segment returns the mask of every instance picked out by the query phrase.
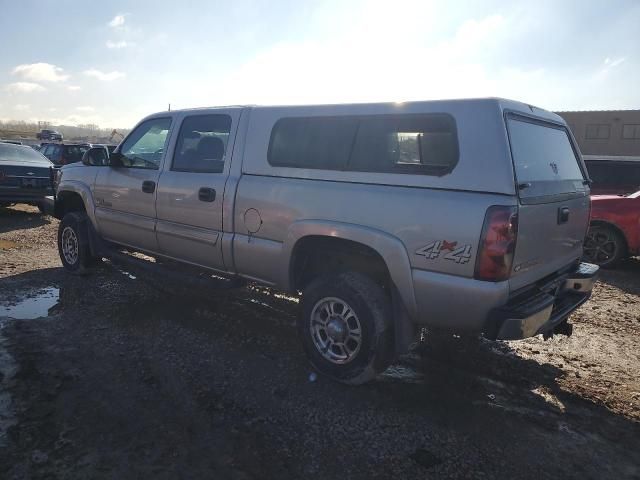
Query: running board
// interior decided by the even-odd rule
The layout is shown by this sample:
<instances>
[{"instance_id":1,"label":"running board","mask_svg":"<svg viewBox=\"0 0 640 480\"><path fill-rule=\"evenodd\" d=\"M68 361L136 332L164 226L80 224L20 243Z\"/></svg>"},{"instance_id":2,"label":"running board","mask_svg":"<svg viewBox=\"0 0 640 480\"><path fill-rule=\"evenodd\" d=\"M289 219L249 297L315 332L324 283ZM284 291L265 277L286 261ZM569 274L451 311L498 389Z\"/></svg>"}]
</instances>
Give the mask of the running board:
<instances>
[{"instance_id":1,"label":"running board","mask_svg":"<svg viewBox=\"0 0 640 480\"><path fill-rule=\"evenodd\" d=\"M139 273L170 280L180 286L198 289L227 290L245 287L246 283L244 279L236 277L230 278L214 274L204 269L185 265L181 265L177 262L169 266L162 263L162 259L157 259L155 263L120 251L113 248L109 248L102 251L102 255L115 265L132 271L132 273Z\"/></svg>"}]
</instances>

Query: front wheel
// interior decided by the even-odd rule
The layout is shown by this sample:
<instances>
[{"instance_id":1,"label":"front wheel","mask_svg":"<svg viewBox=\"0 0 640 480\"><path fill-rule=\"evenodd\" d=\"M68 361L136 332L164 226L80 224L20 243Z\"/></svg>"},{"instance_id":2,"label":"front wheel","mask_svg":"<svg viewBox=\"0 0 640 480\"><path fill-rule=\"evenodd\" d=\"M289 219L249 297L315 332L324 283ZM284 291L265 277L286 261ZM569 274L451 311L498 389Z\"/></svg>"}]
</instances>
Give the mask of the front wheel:
<instances>
[{"instance_id":1,"label":"front wheel","mask_svg":"<svg viewBox=\"0 0 640 480\"><path fill-rule=\"evenodd\" d=\"M591 263L597 264L603 268L614 268L620 261L626 257L626 245L624 239L620 233L614 229L610 227L599 225L595 225L590 227L585 240L584 247L584 258Z\"/></svg>"},{"instance_id":2,"label":"front wheel","mask_svg":"<svg viewBox=\"0 0 640 480\"><path fill-rule=\"evenodd\" d=\"M87 224L89 220L85 213L79 212L70 212L65 215L59 225L58 232L58 247L60 258L65 269L71 273L80 275L88 273L93 260L90 249L88 237Z\"/></svg>"},{"instance_id":3,"label":"front wheel","mask_svg":"<svg viewBox=\"0 0 640 480\"><path fill-rule=\"evenodd\" d=\"M320 372L341 382L354 385L365 383L386 369L393 360L393 341L392 312L390 300L381 287L368 277L355 271L323 276L313 281L304 290L302 300L302 311L298 321L298 330L306 353L312 365Z\"/></svg>"}]
</instances>

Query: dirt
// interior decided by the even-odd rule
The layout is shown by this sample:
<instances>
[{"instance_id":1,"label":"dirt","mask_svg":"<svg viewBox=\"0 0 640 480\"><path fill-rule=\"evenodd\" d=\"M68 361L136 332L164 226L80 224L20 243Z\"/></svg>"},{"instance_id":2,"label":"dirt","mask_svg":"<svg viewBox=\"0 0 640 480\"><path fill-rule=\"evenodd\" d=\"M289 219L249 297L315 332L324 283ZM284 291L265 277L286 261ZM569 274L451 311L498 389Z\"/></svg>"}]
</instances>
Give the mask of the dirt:
<instances>
[{"instance_id":1,"label":"dirt","mask_svg":"<svg viewBox=\"0 0 640 480\"><path fill-rule=\"evenodd\" d=\"M173 296L155 289L138 277L103 264L87 277L70 276L62 270L56 249L57 220L40 215L35 208L19 206L0 211L0 258L0 478L219 478L242 479L267 478L640 478L640 303L640 261L630 260L620 270L604 272L591 300L572 316L574 336L501 343L433 334L375 381L360 387L347 387L312 374L295 332L296 300L256 286L199 297Z\"/></svg>"}]
</instances>

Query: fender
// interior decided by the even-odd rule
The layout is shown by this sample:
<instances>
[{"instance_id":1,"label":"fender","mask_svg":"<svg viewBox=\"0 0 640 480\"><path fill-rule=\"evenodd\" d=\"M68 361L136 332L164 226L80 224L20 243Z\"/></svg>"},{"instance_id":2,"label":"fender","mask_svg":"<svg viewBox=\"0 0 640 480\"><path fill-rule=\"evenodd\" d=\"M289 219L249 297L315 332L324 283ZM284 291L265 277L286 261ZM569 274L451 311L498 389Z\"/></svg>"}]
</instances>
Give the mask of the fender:
<instances>
[{"instance_id":1,"label":"fender","mask_svg":"<svg viewBox=\"0 0 640 480\"><path fill-rule=\"evenodd\" d=\"M293 288L293 282L290 271L293 251L298 241L306 236L323 236L349 240L369 246L379 254L385 262L393 282L410 317L415 318L417 314L417 309L414 292L411 267L405 246L399 239L383 231L368 227L345 223L322 220L302 220L293 223L289 228L282 249L282 257L284 261L279 263L283 266L279 274L279 280L278 284L283 286L290 292Z\"/></svg>"},{"instance_id":2,"label":"fender","mask_svg":"<svg viewBox=\"0 0 640 480\"><path fill-rule=\"evenodd\" d=\"M86 212L94 228L97 230L97 225L95 217L95 203L89 186L82 182L75 180L64 180L64 177L58 186L57 191L56 210L57 212L57 204L60 200L60 196L66 192L72 192L78 194L81 198L84 204Z\"/></svg>"}]
</instances>

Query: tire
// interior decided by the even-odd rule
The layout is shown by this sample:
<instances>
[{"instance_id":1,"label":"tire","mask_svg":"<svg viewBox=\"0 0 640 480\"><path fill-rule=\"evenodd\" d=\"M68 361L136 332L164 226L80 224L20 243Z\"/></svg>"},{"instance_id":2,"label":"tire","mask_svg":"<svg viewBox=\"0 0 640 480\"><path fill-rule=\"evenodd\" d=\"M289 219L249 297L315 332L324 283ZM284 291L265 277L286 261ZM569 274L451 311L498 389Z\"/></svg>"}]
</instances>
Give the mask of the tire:
<instances>
[{"instance_id":1,"label":"tire","mask_svg":"<svg viewBox=\"0 0 640 480\"><path fill-rule=\"evenodd\" d=\"M90 250L87 226L88 218L85 213L79 212L70 212L65 215L59 225L58 232L58 247L59 255L65 269L70 273L80 275L88 274L94 261Z\"/></svg>"},{"instance_id":2,"label":"tire","mask_svg":"<svg viewBox=\"0 0 640 480\"><path fill-rule=\"evenodd\" d=\"M301 315L298 320L298 330L305 351L313 367L319 372L343 383L357 385L365 383L375 378L377 374L383 372L394 359L392 309L390 300L381 287L368 277L355 271L318 277L303 290Z\"/></svg>"},{"instance_id":3,"label":"tire","mask_svg":"<svg viewBox=\"0 0 640 480\"><path fill-rule=\"evenodd\" d=\"M41 203L36 204L36 205L41 214L45 215L46 214L46 210L44 205L45 204Z\"/></svg>"},{"instance_id":4,"label":"tire","mask_svg":"<svg viewBox=\"0 0 640 480\"><path fill-rule=\"evenodd\" d=\"M627 248L625 238L615 229L609 226L595 225L590 227L585 240L584 249L584 257L588 262L597 264L603 268L615 268L621 261L627 257Z\"/></svg>"}]
</instances>

